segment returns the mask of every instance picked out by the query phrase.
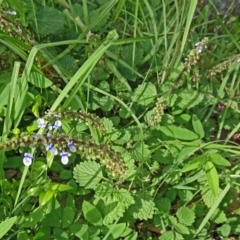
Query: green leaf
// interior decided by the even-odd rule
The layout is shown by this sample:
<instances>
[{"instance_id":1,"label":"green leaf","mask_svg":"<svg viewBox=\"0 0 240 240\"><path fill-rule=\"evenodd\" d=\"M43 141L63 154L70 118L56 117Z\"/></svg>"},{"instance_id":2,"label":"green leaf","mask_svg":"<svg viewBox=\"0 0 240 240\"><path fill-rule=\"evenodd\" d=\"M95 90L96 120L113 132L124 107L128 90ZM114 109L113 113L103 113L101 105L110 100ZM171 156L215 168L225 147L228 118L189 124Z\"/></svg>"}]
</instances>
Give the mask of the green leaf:
<instances>
[{"instance_id":1,"label":"green leaf","mask_svg":"<svg viewBox=\"0 0 240 240\"><path fill-rule=\"evenodd\" d=\"M209 208L212 207L212 206L217 200L219 198L214 196L212 191L210 190L208 186L207 186L203 188L202 188L201 192L203 200L207 207L208 206ZM222 190L220 188L219 194Z\"/></svg>"},{"instance_id":2,"label":"green leaf","mask_svg":"<svg viewBox=\"0 0 240 240\"><path fill-rule=\"evenodd\" d=\"M43 75L37 72L31 72L29 76L28 82L29 81L31 83L35 86L41 88L47 88L52 85L52 82L47 78Z\"/></svg>"},{"instance_id":3,"label":"green leaf","mask_svg":"<svg viewBox=\"0 0 240 240\"><path fill-rule=\"evenodd\" d=\"M179 95L179 96L181 99L178 104L178 106L182 109L188 109L192 108L197 105L201 103L202 102L204 98L204 94L198 92L198 91L190 89L186 89L188 90L182 90Z\"/></svg>"},{"instance_id":4,"label":"green leaf","mask_svg":"<svg viewBox=\"0 0 240 240\"><path fill-rule=\"evenodd\" d=\"M137 240L138 237L138 233L134 232L136 233L133 233L128 236L123 239L125 240Z\"/></svg>"},{"instance_id":5,"label":"green leaf","mask_svg":"<svg viewBox=\"0 0 240 240\"><path fill-rule=\"evenodd\" d=\"M83 205L82 203L82 208L84 216L87 221L95 226L102 226L102 220L103 222L102 216L100 212L95 206L88 202L84 200Z\"/></svg>"},{"instance_id":6,"label":"green leaf","mask_svg":"<svg viewBox=\"0 0 240 240\"><path fill-rule=\"evenodd\" d=\"M37 27L36 31L40 34L45 34L43 35L49 34L53 34L55 33L64 27L65 21L65 19L62 13L55 8L49 7L44 7L40 8L36 15L37 19Z\"/></svg>"},{"instance_id":7,"label":"green leaf","mask_svg":"<svg viewBox=\"0 0 240 240\"><path fill-rule=\"evenodd\" d=\"M160 126L159 129L161 131L167 136L175 139L188 140L194 140L198 139L198 135L195 133L187 129L186 129L172 125L168 126Z\"/></svg>"},{"instance_id":8,"label":"green leaf","mask_svg":"<svg viewBox=\"0 0 240 240\"><path fill-rule=\"evenodd\" d=\"M62 214L62 228L66 228L70 226L73 223L75 214L74 210L76 210L72 208L67 206L67 207L64 208Z\"/></svg>"},{"instance_id":9,"label":"green leaf","mask_svg":"<svg viewBox=\"0 0 240 240\"><path fill-rule=\"evenodd\" d=\"M193 223L195 219L195 214L193 210L187 207L183 206L184 207L179 208L177 212L176 213L177 218L178 216L178 221L186 226L191 226Z\"/></svg>"},{"instance_id":10,"label":"green leaf","mask_svg":"<svg viewBox=\"0 0 240 240\"><path fill-rule=\"evenodd\" d=\"M196 133L198 134L200 138L204 138L205 134L203 126L199 118L194 114L192 117L192 122L193 128L195 132Z\"/></svg>"},{"instance_id":11,"label":"green leaf","mask_svg":"<svg viewBox=\"0 0 240 240\"><path fill-rule=\"evenodd\" d=\"M137 142L132 148L130 152L130 153L132 157L133 158L138 161L144 161L149 158L150 154L150 152L147 145L146 145L141 141L142 142Z\"/></svg>"},{"instance_id":12,"label":"green leaf","mask_svg":"<svg viewBox=\"0 0 240 240\"><path fill-rule=\"evenodd\" d=\"M46 204L46 203L52 199L55 194L55 191L48 190L50 191L40 193L39 198L39 203L41 206Z\"/></svg>"},{"instance_id":13,"label":"green leaf","mask_svg":"<svg viewBox=\"0 0 240 240\"><path fill-rule=\"evenodd\" d=\"M210 218L214 223L218 224L223 223L227 221L226 214L221 210L217 208L214 212Z\"/></svg>"},{"instance_id":14,"label":"green leaf","mask_svg":"<svg viewBox=\"0 0 240 240\"><path fill-rule=\"evenodd\" d=\"M114 238L112 239L117 239L122 236L122 234L126 228L126 223L121 223L117 224L109 225L104 228L103 229L103 235L106 235L110 230L111 232L110 237Z\"/></svg>"},{"instance_id":15,"label":"green leaf","mask_svg":"<svg viewBox=\"0 0 240 240\"><path fill-rule=\"evenodd\" d=\"M17 218L15 215L14 217L12 217L3 221L2 223L1 221L0 228L0 238L1 238L11 229L15 222L16 222Z\"/></svg>"},{"instance_id":16,"label":"green leaf","mask_svg":"<svg viewBox=\"0 0 240 240\"><path fill-rule=\"evenodd\" d=\"M96 186L101 180L103 176L102 177L101 165L95 162L89 161L85 161L75 166L74 171L73 170L74 177L79 184L79 185L84 187L87 188L95 188Z\"/></svg>"},{"instance_id":17,"label":"green leaf","mask_svg":"<svg viewBox=\"0 0 240 240\"><path fill-rule=\"evenodd\" d=\"M189 234L190 233L188 228L184 225L180 223L177 223L175 226L175 228L179 233L184 235L185 234Z\"/></svg>"},{"instance_id":18,"label":"green leaf","mask_svg":"<svg viewBox=\"0 0 240 240\"><path fill-rule=\"evenodd\" d=\"M131 205L128 211L132 213L135 219L145 220L150 219L152 218L154 210L155 205L151 196L146 193L142 192L138 192L134 197L135 203L134 205Z\"/></svg>"},{"instance_id":19,"label":"green leaf","mask_svg":"<svg viewBox=\"0 0 240 240\"><path fill-rule=\"evenodd\" d=\"M230 235L231 231L231 226L229 224L225 224L223 225L216 230L221 234L219 235L222 235L224 237L228 237Z\"/></svg>"},{"instance_id":20,"label":"green leaf","mask_svg":"<svg viewBox=\"0 0 240 240\"><path fill-rule=\"evenodd\" d=\"M156 207L160 213L161 212L168 213L170 211L171 207L171 201L167 198L162 198L158 200L157 198L155 201Z\"/></svg>"},{"instance_id":21,"label":"green leaf","mask_svg":"<svg viewBox=\"0 0 240 240\"><path fill-rule=\"evenodd\" d=\"M213 193L215 197L218 196L219 190L219 177L216 169L214 165L211 161L207 161L205 165L205 171L207 179L209 186Z\"/></svg>"},{"instance_id":22,"label":"green leaf","mask_svg":"<svg viewBox=\"0 0 240 240\"><path fill-rule=\"evenodd\" d=\"M220 155L216 153L211 153L209 156L209 160L215 164L216 165L223 166L227 166L225 167L231 166L231 163Z\"/></svg>"},{"instance_id":23,"label":"green leaf","mask_svg":"<svg viewBox=\"0 0 240 240\"><path fill-rule=\"evenodd\" d=\"M144 83L140 85L139 85L135 91L132 97L132 101L144 106L146 106L153 102L155 98L157 95L157 93L155 85L151 83Z\"/></svg>"},{"instance_id":24,"label":"green leaf","mask_svg":"<svg viewBox=\"0 0 240 240\"><path fill-rule=\"evenodd\" d=\"M184 167L183 168L181 171L182 172L187 172L195 169L200 168L203 166L204 166L204 165L207 160L206 155L204 154L202 155L201 155L197 157L193 160L192 160Z\"/></svg>"},{"instance_id":25,"label":"green leaf","mask_svg":"<svg viewBox=\"0 0 240 240\"><path fill-rule=\"evenodd\" d=\"M184 240L183 236L177 232L169 231L167 231L163 233L159 239L160 240Z\"/></svg>"}]
</instances>

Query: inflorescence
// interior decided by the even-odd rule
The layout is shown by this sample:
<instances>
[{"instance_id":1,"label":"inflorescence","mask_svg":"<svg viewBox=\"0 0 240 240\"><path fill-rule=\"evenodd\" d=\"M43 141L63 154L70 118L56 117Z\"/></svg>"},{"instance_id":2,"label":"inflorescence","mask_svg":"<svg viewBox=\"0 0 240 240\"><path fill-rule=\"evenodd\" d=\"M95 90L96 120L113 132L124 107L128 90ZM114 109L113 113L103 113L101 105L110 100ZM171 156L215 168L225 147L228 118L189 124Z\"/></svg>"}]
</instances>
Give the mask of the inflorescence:
<instances>
[{"instance_id":1,"label":"inflorescence","mask_svg":"<svg viewBox=\"0 0 240 240\"><path fill-rule=\"evenodd\" d=\"M69 160L69 156L73 153L79 154L88 160L94 160L98 159L109 169L113 176L117 176L122 177L125 175L127 168L124 163L123 159L115 152L112 149L110 145L105 144L99 144L95 143L92 139L88 138L83 139L81 135L67 135L61 132L62 121L59 118L64 117L70 116L67 118L77 120L77 113L81 118L86 118L88 122L92 122L90 117L85 114L79 113L72 111L57 113L48 114L45 118L40 118L37 120L38 128L43 129L47 129L44 135L33 133L22 133L18 138L14 138L0 145L0 150L13 149L24 147L35 148L40 147L43 152L50 152L53 156L60 155L62 164L68 164ZM28 152L24 152L23 164L26 166L30 166L32 163L34 158L32 154ZM48 123L47 120L52 120L55 116L55 123ZM100 123L96 121L92 121L95 126L100 126ZM100 130L103 131L103 128Z\"/></svg>"}]
</instances>

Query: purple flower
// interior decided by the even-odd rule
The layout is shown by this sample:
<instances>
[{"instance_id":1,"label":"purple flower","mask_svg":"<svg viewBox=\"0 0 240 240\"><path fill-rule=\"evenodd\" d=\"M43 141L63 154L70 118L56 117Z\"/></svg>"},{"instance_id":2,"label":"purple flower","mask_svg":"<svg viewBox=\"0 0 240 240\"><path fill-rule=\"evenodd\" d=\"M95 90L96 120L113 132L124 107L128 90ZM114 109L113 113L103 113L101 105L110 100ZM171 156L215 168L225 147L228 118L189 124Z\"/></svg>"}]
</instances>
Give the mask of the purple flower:
<instances>
[{"instance_id":1,"label":"purple flower","mask_svg":"<svg viewBox=\"0 0 240 240\"><path fill-rule=\"evenodd\" d=\"M23 164L26 166L30 166L32 164L32 160L33 158L32 154L28 153L24 153Z\"/></svg>"},{"instance_id":2,"label":"purple flower","mask_svg":"<svg viewBox=\"0 0 240 240\"><path fill-rule=\"evenodd\" d=\"M60 152L61 160L62 164L66 165L69 161L68 154L68 152L62 152L61 154Z\"/></svg>"},{"instance_id":3,"label":"purple flower","mask_svg":"<svg viewBox=\"0 0 240 240\"><path fill-rule=\"evenodd\" d=\"M53 128L57 130L60 129L60 128L62 124L60 120L56 120L58 121L55 121Z\"/></svg>"},{"instance_id":4,"label":"purple flower","mask_svg":"<svg viewBox=\"0 0 240 240\"><path fill-rule=\"evenodd\" d=\"M76 147L74 145L73 141L69 141L71 142L67 142L69 143L67 144L71 152L76 152Z\"/></svg>"},{"instance_id":5,"label":"purple flower","mask_svg":"<svg viewBox=\"0 0 240 240\"><path fill-rule=\"evenodd\" d=\"M47 145L46 150L50 152L54 155L57 155L58 154L58 150L54 147L53 143L49 143L51 144Z\"/></svg>"},{"instance_id":6,"label":"purple flower","mask_svg":"<svg viewBox=\"0 0 240 240\"><path fill-rule=\"evenodd\" d=\"M46 127L46 123L44 119L40 118L37 120L38 128L42 128Z\"/></svg>"}]
</instances>

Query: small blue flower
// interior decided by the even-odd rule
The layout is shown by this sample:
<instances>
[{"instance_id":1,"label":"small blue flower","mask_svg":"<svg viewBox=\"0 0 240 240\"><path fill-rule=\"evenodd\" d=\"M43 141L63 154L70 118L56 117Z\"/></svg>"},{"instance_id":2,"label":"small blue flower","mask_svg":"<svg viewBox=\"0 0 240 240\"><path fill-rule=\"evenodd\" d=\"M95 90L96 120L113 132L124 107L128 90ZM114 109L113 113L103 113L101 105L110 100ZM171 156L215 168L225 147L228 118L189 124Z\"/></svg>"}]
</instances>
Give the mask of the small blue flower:
<instances>
[{"instance_id":1,"label":"small blue flower","mask_svg":"<svg viewBox=\"0 0 240 240\"><path fill-rule=\"evenodd\" d=\"M47 145L46 150L50 152L54 155L57 155L58 154L58 150L54 147L53 143L49 143L51 144Z\"/></svg>"},{"instance_id":2,"label":"small blue flower","mask_svg":"<svg viewBox=\"0 0 240 240\"><path fill-rule=\"evenodd\" d=\"M69 143L67 144L71 152L76 152L76 147L74 145L73 141L69 141L71 142L67 142Z\"/></svg>"},{"instance_id":3,"label":"small blue flower","mask_svg":"<svg viewBox=\"0 0 240 240\"><path fill-rule=\"evenodd\" d=\"M56 120L58 121L55 121L53 128L57 130L60 129L60 128L62 124L60 120Z\"/></svg>"},{"instance_id":4,"label":"small blue flower","mask_svg":"<svg viewBox=\"0 0 240 240\"><path fill-rule=\"evenodd\" d=\"M46 127L46 123L44 119L39 118L38 121L37 119L38 128L42 128Z\"/></svg>"},{"instance_id":5,"label":"small blue flower","mask_svg":"<svg viewBox=\"0 0 240 240\"><path fill-rule=\"evenodd\" d=\"M32 160L33 158L32 154L28 153L24 153L23 164L26 166L30 166L32 164Z\"/></svg>"},{"instance_id":6,"label":"small blue flower","mask_svg":"<svg viewBox=\"0 0 240 240\"><path fill-rule=\"evenodd\" d=\"M69 161L68 154L68 152L62 152L61 154L60 152L61 160L62 164L66 165Z\"/></svg>"}]
</instances>

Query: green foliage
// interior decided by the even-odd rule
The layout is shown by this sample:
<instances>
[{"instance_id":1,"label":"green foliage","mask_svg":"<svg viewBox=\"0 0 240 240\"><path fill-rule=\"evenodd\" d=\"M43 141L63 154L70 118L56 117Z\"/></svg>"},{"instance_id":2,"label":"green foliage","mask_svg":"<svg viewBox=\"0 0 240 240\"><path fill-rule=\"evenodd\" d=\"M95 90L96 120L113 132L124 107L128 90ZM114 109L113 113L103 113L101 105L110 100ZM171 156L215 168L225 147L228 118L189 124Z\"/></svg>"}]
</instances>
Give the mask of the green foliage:
<instances>
[{"instance_id":1,"label":"green foliage","mask_svg":"<svg viewBox=\"0 0 240 240\"><path fill-rule=\"evenodd\" d=\"M112 240L117 239L132 240L141 239L182 240L224 238L235 239L240 235L239 216L239 153L239 84L240 56L238 52L240 39L239 20L234 14L233 3L223 17L223 9L229 4L228 0L223 1L224 7L217 1L202 4L195 0L165 1L119 1L115 0L79 1L52 1L9 0L1 1L0 16L0 139L0 193L0 236L4 239L51 239ZM214 15L217 9L222 13Z\"/></svg>"}]
</instances>

